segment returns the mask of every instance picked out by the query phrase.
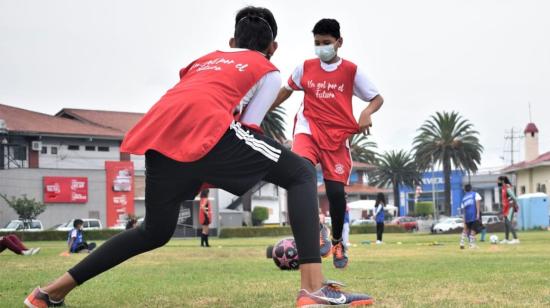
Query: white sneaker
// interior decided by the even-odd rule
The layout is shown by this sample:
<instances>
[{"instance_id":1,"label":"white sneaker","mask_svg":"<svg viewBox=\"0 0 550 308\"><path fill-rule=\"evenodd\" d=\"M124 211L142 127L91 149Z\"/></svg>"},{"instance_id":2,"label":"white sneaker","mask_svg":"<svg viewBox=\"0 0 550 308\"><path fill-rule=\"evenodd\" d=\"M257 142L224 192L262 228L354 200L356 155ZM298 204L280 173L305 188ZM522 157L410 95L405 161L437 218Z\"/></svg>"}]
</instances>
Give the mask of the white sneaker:
<instances>
[{"instance_id":1,"label":"white sneaker","mask_svg":"<svg viewBox=\"0 0 550 308\"><path fill-rule=\"evenodd\" d=\"M504 239L501 241L500 240L500 244L507 244L510 242L508 240Z\"/></svg>"},{"instance_id":2,"label":"white sneaker","mask_svg":"<svg viewBox=\"0 0 550 308\"><path fill-rule=\"evenodd\" d=\"M382 241L377 240L376 243L377 244L382 244Z\"/></svg>"},{"instance_id":3,"label":"white sneaker","mask_svg":"<svg viewBox=\"0 0 550 308\"><path fill-rule=\"evenodd\" d=\"M31 255L34 255L40 252L41 248L39 247L35 248L30 249L32 250Z\"/></svg>"},{"instance_id":4,"label":"white sneaker","mask_svg":"<svg viewBox=\"0 0 550 308\"><path fill-rule=\"evenodd\" d=\"M24 256L28 256L32 255L32 253L33 249L29 249L27 250L23 250L22 253Z\"/></svg>"},{"instance_id":5,"label":"white sneaker","mask_svg":"<svg viewBox=\"0 0 550 308\"><path fill-rule=\"evenodd\" d=\"M519 239L514 239L510 241L509 240L508 244L520 244L520 243Z\"/></svg>"}]
</instances>

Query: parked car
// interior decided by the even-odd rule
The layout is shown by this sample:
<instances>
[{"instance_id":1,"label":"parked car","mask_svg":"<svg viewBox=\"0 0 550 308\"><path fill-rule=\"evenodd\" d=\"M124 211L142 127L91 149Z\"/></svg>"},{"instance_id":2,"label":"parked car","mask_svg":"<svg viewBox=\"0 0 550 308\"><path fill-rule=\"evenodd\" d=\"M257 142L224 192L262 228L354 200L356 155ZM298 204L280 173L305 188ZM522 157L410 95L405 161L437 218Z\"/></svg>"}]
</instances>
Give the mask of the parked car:
<instances>
[{"instance_id":1,"label":"parked car","mask_svg":"<svg viewBox=\"0 0 550 308\"><path fill-rule=\"evenodd\" d=\"M404 216L400 217L397 217L392 220L391 223L394 224L402 226L405 230L410 231L418 231L418 224L416 218Z\"/></svg>"},{"instance_id":2,"label":"parked car","mask_svg":"<svg viewBox=\"0 0 550 308\"><path fill-rule=\"evenodd\" d=\"M83 230L98 230L103 228L100 220L98 219L88 219L86 218L81 220L83 220ZM74 228L73 224L75 219L73 219L61 225L54 230L61 231L69 231L73 229Z\"/></svg>"},{"instance_id":3,"label":"parked car","mask_svg":"<svg viewBox=\"0 0 550 308\"><path fill-rule=\"evenodd\" d=\"M463 223L464 223L463 219L458 217L450 217L452 218L447 218L443 219L434 225L433 230L436 233L440 233L445 232L459 228L463 227Z\"/></svg>"},{"instance_id":4,"label":"parked car","mask_svg":"<svg viewBox=\"0 0 550 308\"><path fill-rule=\"evenodd\" d=\"M29 222L24 222L20 220L11 220L4 228L0 229L0 232L24 231L28 231L33 232L38 231L42 231L44 230L42 222L39 220L32 220Z\"/></svg>"},{"instance_id":5,"label":"parked car","mask_svg":"<svg viewBox=\"0 0 550 308\"><path fill-rule=\"evenodd\" d=\"M489 215L487 216L482 216L482 221L483 225L486 225L498 223L501 221L500 217L496 215Z\"/></svg>"},{"instance_id":6,"label":"parked car","mask_svg":"<svg viewBox=\"0 0 550 308\"><path fill-rule=\"evenodd\" d=\"M374 220L370 219L358 219L351 222L352 227L353 226L360 225L374 225L377 223Z\"/></svg>"}]
</instances>

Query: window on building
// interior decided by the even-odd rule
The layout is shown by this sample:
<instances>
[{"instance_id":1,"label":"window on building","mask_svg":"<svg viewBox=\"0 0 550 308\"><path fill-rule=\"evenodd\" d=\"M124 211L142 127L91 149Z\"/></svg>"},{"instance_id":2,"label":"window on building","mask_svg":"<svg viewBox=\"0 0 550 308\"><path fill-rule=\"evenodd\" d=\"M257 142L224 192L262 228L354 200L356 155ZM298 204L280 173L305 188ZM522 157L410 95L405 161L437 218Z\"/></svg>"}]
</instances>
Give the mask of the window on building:
<instances>
[{"instance_id":1,"label":"window on building","mask_svg":"<svg viewBox=\"0 0 550 308\"><path fill-rule=\"evenodd\" d=\"M85 151L95 151L96 149L96 147L94 146L85 146Z\"/></svg>"},{"instance_id":2,"label":"window on building","mask_svg":"<svg viewBox=\"0 0 550 308\"><path fill-rule=\"evenodd\" d=\"M68 145L68 150L77 151L80 149L79 145Z\"/></svg>"},{"instance_id":3,"label":"window on building","mask_svg":"<svg viewBox=\"0 0 550 308\"><path fill-rule=\"evenodd\" d=\"M545 184L541 184L541 191L542 193L546 193L546 185Z\"/></svg>"},{"instance_id":4,"label":"window on building","mask_svg":"<svg viewBox=\"0 0 550 308\"><path fill-rule=\"evenodd\" d=\"M526 187L525 186L521 186L520 190L521 194L525 194L526 192Z\"/></svg>"},{"instance_id":5,"label":"window on building","mask_svg":"<svg viewBox=\"0 0 550 308\"><path fill-rule=\"evenodd\" d=\"M50 151L52 155L57 155L58 151L58 149L59 148L52 146Z\"/></svg>"},{"instance_id":6,"label":"window on building","mask_svg":"<svg viewBox=\"0 0 550 308\"><path fill-rule=\"evenodd\" d=\"M107 146L98 146L97 149L98 151L105 152L109 152L109 147Z\"/></svg>"},{"instance_id":7,"label":"window on building","mask_svg":"<svg viewBox=\"0 0 550 308\"><path fill-rule=\"evenodd\" d=\"M47 147L46 146L42 146L41 150L41 154L47 154Z\"/></svg>"},{"instance_id":8,"label":"window on building","mask_svg":"<svg viewBox=\"0 0 550 308\"><path fill-rule=\"evenodd\" d=\"M539 183L537 183L536 190L536 192L541 192L541 184Z\"/></svg>"}]
</instances>

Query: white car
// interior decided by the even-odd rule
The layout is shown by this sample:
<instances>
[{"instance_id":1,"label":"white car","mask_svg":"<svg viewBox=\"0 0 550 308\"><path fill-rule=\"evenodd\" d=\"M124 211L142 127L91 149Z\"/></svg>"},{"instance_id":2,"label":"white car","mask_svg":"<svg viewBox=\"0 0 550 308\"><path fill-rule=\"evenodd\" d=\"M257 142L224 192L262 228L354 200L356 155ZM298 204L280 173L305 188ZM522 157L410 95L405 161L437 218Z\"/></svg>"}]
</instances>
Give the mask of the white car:
<instances>
[{"instance_id":1,"label":"white car","mask_svg":"<svg viewBox=\"0 0 550 308\"><path fill-rule=\"evenodd\" d=\"M370 219L358 219L351 222L352 227L353 226L360 225L376 225L376 222L374 220Z\"/></svg>"},{"instance_id":2,"label":"white car","mask_svg":"<svg viewBox=\"0 0 550 308\"><path fill-rule=\"evenodd\" d=\"M497 223L501 221L499 217L495 215L489 215L487 216L482 216L482 224L484 225L493 224Z\"/></svg>"},{"instance_id":3,"label":"white car","mask_svg":"<svg viewBox=\"0 0 550 308\"><path fill-rule=\"evenodd\" d=\"M83 230L98 230L102 229L102 225L100 220L98 219L82 219L83 221ZM55 229L55 230L60 231L69 231L73 229L74 228L73 223L74 223L74 219L62 224Z\"/></svg>"},{"instance_id":4,"label":"white car","mask_svg":"<svg viewBox=\"0 0 550 308\"><path fill-rule=\"evenodd\" d=\"M24 231L34 232L38 231L42 231L44 230L42 222L39 220L31 220L29 224L29 222L24 222L20 220L11 220L4 228L0 229L0 232Z\"/></svg>"},{"instance_id":5,"label":"white car","mask_svg":"<svg viewBox=\"0 0 550 308\"><path fill-rule=\"evenodd\" d=\"M435 233L440 233L455 229L462 227L464 222L462 218L446 218L434 225L433 229Z\"/></svg>"}]
</instances>

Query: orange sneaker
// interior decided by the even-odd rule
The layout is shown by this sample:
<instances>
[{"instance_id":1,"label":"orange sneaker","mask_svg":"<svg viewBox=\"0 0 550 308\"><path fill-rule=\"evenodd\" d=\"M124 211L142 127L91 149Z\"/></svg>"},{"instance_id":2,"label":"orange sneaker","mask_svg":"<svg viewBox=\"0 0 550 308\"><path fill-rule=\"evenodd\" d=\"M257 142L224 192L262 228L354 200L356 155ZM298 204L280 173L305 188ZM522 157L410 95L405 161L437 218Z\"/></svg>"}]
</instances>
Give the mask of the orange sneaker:
<instances>
[{"instance_id":1,"label":"orange sneaker","mask_svg":"<svg viewBox=\"0 0 550 308\"><path fill-rule=\"evenodd\" d=\"M27 297L24 301L25 306L31 308L38 308L57 307L64 306L64 300L57 302L51 300L48 294L44 292L37 286Z\"/></svg>"},{"instance_id":2,"label":"orange sneaker","mask_svg":"<svg viewBox=\"0 0 550 308\"><path fill-rule=\"evenodd\" d=\"M335 242L334 240L332 244L333 263L336 268L341 269L345 268L348 264L348 259L346 251L346 248L341 239Z\"/></svg>"}]
</instances>

